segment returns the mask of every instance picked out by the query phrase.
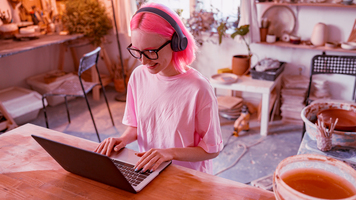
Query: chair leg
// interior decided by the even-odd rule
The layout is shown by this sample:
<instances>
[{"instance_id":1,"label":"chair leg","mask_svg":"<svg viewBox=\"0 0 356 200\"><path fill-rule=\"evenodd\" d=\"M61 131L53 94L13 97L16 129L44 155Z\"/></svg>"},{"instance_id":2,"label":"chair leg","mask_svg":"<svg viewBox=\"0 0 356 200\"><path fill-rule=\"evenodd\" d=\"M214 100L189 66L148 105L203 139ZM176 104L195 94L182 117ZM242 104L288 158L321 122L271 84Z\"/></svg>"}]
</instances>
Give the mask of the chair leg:
<instances>
[{"instance_id":1,"label":"chair leg","mask_svg":"<svg viewBox=\"0 0 356 200\"><path fill-rule=\"evenodd\" d=\"M306 127L305 123L303 123L303 127L301 141L302 141L306 131Z\"/></svg>"},{"instance_id":2,"label":"chair leg","mask_svg":"<svg viewBox=\"0 0 356 200\"><path fill-rule=\"evenodd\" d=\"M69 111L68 106L67 96L63 97L65 98L66 109L67 113L68 122L71 123L70 115Z\"/></svg>"},{"instance_id":3,"label":"chair leg","mask_svg":"<svg viewBox=\"0 0 356 200\"><path fill-rule=\"evenodd\" d=\"M42 102L43 108L45 119L46 127L49 128L47 116L45 102L44 100L47 98L44 96L42 96Z\"/></svg>"},{"instance_id":4,"label":"chair leg","mask_svg":"<svg viewBox=\"0 0 356 200\"><path fill-rule=\"evenodd\" d=\"M105 100L109 113L112 123L113 126L115 126L111 111L109 106L105 91L104 87L102 85L102 90Z\"/></svg>"},{"instance_id":5,"label":"chair leg","mask_svg":"<svg viewBox=\"0 0 356 200\"><path fill-rule=\"evenodd\" d=\"M101 142L101 140L96 126L92 112L90 106L86 93L84 93L84 95L88 108L89 111L91 116L92 120L96 133L97 137L99 142Z\"/></svg>"}]
</instances>

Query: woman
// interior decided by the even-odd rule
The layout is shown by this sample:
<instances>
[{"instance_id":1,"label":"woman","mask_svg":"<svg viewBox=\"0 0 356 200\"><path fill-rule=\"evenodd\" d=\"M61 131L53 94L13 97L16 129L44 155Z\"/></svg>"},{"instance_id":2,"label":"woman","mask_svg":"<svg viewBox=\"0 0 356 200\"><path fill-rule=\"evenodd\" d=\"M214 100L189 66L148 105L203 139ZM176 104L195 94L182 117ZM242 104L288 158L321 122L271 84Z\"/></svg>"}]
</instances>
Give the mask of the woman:
<instances>
[{"instance_id":1,"label":"woman","mask_svg":"<svg viewBox=\"0 0 356 200\"><path fill-rule=\"evenodd\" d=\"M219 121L217 101L209 81L194 69L188 66L195 58L195 43L193 37L187 30L177 15L170 9L160 4L150 3L143 6L133 17L130 24L132 33L131 43L128 48L131 55L140 60L142 64L133 71L128 84L126 107L122 123L129 126L120 138L108 138L96 147L95 151L109 156L112 151L117 151L137 139L141 153L136 153L141 158L135 166L135 170L154 171L162 162L172 160L175 164L212 174L212 159L218 155L223 146Z\"/></svg>"}]
</instances>

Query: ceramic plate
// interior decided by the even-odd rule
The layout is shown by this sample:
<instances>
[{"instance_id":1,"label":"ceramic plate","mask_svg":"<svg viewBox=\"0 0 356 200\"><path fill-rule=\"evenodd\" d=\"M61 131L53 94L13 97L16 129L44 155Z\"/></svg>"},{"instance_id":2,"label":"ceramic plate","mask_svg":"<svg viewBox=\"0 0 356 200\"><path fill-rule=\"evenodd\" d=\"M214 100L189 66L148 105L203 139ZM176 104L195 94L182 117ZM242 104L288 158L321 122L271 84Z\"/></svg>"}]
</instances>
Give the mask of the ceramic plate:
<instances>
[{"instance_id":1,"label":"ceramic plate","mask_svg":"<svg viewBox=\"0 0 356 200\"><path fill-rule=\"evenodd\" d=\"M266 18L270 21L270 25L269 29L273 28L274 32L277 37L281 38L284 32L288 33L289 35L292 34L296 24L296 19L294 13L289 7L285 6L277 5L275 5L270 7L263 13L262 18Z\"/></svg>"},{"instance_id":2,"label":"ceramic plate","mask_svg":"<svg viewBox=\"0 0 356 200\"><path fill-rule=\"evenodd\" d=\"M211 76L211 79L215 82L223 84L230 84L236 82L238 80L238 76L232 73L219 73L221 74L216 74Z\"/></svg>"}]
</instances>

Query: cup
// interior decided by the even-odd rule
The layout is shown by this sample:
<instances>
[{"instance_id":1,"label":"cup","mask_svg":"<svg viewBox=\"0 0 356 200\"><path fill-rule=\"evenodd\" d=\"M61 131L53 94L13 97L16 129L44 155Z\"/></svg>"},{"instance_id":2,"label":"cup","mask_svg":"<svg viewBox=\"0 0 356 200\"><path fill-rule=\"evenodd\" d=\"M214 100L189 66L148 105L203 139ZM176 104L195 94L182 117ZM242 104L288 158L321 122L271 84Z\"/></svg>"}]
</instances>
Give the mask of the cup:
<instances>
[{"instance_id":1,"label":"cup","mask_svg":"<svg viewBox=\"0 0 356 200\"><path fill-rule=\"evenodd\" d=\"M261 42L266 42L266 38L268 30L268 28L260 28L260 38Z\"/></svg>"},{"instance_id":2,"label":"cup","mask_svg":"<svg viewBox=\"0 0 356 200\"><path fill-rule=\"evenodd\" d=\"M266 38L266 42L268 43L272 43L276 42L276 35L267 35Z\"/></svg>"}]
</instances>

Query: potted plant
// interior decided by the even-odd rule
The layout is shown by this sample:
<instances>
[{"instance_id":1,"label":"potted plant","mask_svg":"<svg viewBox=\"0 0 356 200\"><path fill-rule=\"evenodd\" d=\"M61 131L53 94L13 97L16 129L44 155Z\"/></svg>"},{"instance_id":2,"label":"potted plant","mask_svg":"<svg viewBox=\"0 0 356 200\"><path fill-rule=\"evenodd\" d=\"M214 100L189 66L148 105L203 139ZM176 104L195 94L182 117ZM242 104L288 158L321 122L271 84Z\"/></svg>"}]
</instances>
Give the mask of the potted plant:
<instances>
[{"instance_id":1,"label":"potted plant","mask_svg":"<svg viewBox=\"0 0 356 200\"><path fill-rule=\"evenodd\" d=\"M235 28L235 32L232 35L231 33L231 38L233 38L233 39L238 35L240 35L244 42L247 48L248 52L248 54L246 55L234 55L232 59L232 70L234 74L239 75L243 75L247 73L249 71L251 63L251 56L252 56L249 44L248 43L245 38L245 36L249 31L249 25L244 25L237 28Z\"/></svg>"},{"instance_id":2,"label":"potted plant","mask_svg":"<svg viewBox=\"0 0 356 200\"><path fill-rule=\"evenodd\" d=\"M238 35L242 38L246 46L248 51L248 55L234 55L232 59L232 70L234 74L239 75L243 75L250 71L249 70L251 62L251 56L252 56L249 44L246 40L245 36L249 33L249 25L245 25L238 27L240 19L240 8L238 8L237 16L237 20L234 23L228 22L229 16L225 19L221 19L217 28L217 32L219 36L219 44L221 44L222 40L226 33L226 31L235 26L234 31L231 35L233 39Z\"/></svg>"},{"instance_id":3,"label":"potted plant","mask_svg":"<svg viewBox=\"0 0 356 200\"><path fill-rule=\"evenodd\" d=\"M191 17L189 19L185 20L185 24L188 29L192 34L199 45L203 45L204 41L202 38L202 32L206 32L211 34L209 35L213 35L214 33L213 29L217 22L215 18L215 16L218 12L218 10L213 7L212 6L210 11L202 9L197 9L202 2L197 0L197 4L194 5L195 10L191 13ZM181 12L177 11L176 11L178 15Z\"/></svg>"},{"instance_id":4,"label":"potted plant","mask_svg":"<svg viewBox=\"0 0 356 200\"><path fill-rule=\"evenodd\" d=\"M62 16L63 24L70 34L79 33L84 34L85 37L89 39L90 43L96 46L100 46L103 38L112 28L112 24L106 12L105 6L101 2L97 0L66 0L65 5L66 9Z\"/></svg>"}]
</instances>

